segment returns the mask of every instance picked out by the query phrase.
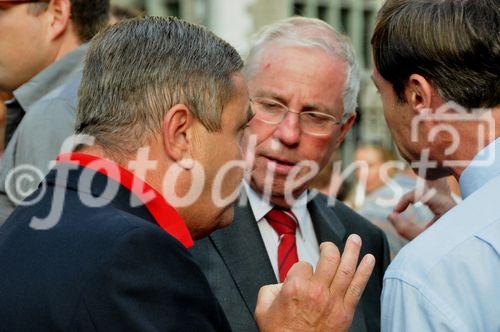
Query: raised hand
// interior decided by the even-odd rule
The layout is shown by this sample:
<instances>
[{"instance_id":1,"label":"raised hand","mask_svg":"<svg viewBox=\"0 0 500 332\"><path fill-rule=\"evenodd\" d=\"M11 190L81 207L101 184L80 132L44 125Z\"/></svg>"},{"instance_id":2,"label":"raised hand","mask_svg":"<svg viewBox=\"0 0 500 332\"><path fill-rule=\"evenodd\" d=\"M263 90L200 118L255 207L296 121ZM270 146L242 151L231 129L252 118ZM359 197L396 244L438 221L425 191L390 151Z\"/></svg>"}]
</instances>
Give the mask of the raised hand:
<instances>
[{"instance_id":1,"label":"raised hand","mask_svg":"<svg viewBox=\"0 0 500 332\"><path fill-rule=\"evenodd\" d=\"M426 200L422 200L422 196L427 196L424 191L423 195L416 189L404 194L390 215L389 213L388 219L396 229L400 235L408 240L412 240L433 224L435 222L445 213L456 205L456 203L452 197L450 189L446 178L432 181L426 181L426 190L433 190L436 192ZM424 227L412 220L405 218L401 215L411 204L414 204L420 202L426 205L434 213L434 218L428 222Z\"/></svg>"},{"instance_id":2,"label":"raised hand","mask_svg":"<svg viewBox=\"0 0 500 332\"><path fill-rule=\"evenodd\" d=\"M315 273L308 263L300 262L295 264L289 271L283 284L266 286L262 287L259 293L255 315L260 331L347 331L351 324L356 307L366 286L375 264L375 258L370 254L365 256L356 268L362 243L359 235L351 235L347 240L342 258L335 244L328 242L322 243L320 247L320 258Z\"/></svg>"}]
</instances>

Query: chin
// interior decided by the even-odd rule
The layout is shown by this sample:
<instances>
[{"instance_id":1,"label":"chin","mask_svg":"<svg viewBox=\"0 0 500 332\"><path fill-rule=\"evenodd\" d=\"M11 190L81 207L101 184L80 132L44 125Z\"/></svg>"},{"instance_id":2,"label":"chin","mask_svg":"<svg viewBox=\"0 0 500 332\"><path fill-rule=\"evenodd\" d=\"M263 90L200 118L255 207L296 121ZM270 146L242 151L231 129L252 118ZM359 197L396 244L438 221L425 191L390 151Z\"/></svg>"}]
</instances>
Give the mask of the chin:
<instances>
[{"instance_id":1,"label":"chin","mask_svg":"<svg viewBox=\"0 0 500 332\"><path fill-rule=\"evenodd\" d=\"M234 206L230 205L215 217L211 219L210 226L203 229L198 230L194 236L192 237L198 239L209 236L213 232L219 229L227 227L232 223L234 215Z\"/></svg>"},{"instance_id":2,"label":"chin","mask_svg":"<svg viewBox=\"0 0 500 332\"><path fill-rule=\"evenodd\" d=\"M232 204L231 206L224 210L222 214L219 216L217 225L217 229L223 228L227 227L232 224L234 215L234 207Z\"/></svg>"},{"instance_id":3,"label":"chin","mask_svg":"<svg viewBox=\"0 0 500 332\"><path fill-rule=\"evenodd\" d=\"M425 176L425 180L429 180L431 181L450 176L452 174L450 169L446 168L430 168L432 169L427 169ZM417 168L412 168L414 172L418 175L419 169Z\"/></svg>"}]
</instances>

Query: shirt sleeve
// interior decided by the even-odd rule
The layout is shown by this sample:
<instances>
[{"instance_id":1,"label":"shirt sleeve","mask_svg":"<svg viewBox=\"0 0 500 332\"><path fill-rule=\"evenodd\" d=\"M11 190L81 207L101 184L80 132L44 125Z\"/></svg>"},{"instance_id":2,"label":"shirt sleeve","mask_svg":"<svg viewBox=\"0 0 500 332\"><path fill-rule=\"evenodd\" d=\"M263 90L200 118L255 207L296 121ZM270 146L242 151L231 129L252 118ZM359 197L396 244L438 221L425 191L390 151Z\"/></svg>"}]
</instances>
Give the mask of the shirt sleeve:
<instances>
[{"instance_id":1,"label":"shirt sleeve","mask_svg":"<svg viewBox=\"0 0 500 332\"><path fill-rule=\"evenodd\" d=\"M425 294L420 290L402 280L395 278L385 278L382 294L381 332L398 332L402 331L409 332L434 331L460 331L464 329L456 320L445 303L436 303L437 301L429 294Z\"/></svg>"}]
</instances>

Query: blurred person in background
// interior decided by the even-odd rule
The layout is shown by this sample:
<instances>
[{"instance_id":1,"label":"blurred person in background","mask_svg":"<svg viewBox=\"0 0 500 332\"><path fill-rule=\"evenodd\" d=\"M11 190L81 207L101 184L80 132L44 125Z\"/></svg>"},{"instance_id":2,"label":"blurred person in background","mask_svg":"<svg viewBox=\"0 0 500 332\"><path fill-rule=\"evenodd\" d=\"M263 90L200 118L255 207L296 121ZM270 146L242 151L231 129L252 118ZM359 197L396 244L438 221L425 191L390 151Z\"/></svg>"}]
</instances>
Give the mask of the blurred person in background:
<instances>
[{"instance_id":1,"label":"blurred person in background","mask_svg":"<svg viewBox=\"0 0 500 332\"><path fill-rule=\"evenodd\" d=\"M77 88L81 79L83 60L87 47L86 43L102 28L108 24L109 0L59 0L23 1L0 1L0 90L13 93L14 98L7 103L5 139L5 150L0 165L0 225L5 221L17 204L30 194L38 185L48 171L50 163L60 151L63 142L74 133L74 128Z\"/></svg>"},{"instance_id":2,"label":"blurred person in background","mask_svg":"<svg viewBox=\"0 0 500 332\"><path fill-rule=\"evenodd\" d=\"M338 151L335 151L330 162L327 163L327 164L310 183L310 187L316 189L321 193L327 196L335 196L335 198L341 201L345 201L349 187L349 185L342 179L341 174L335 171L334 166L337 162L340 162L340 157Z\"/></svg>"},{"instance_id":3,"label":"blurred person in background","mask_svg":"<svg viewBox=\"0 0 500 332\"><path fill-rule=\"evenodd\" d=\"M408 243L408 239L399 234L397 229L387 220L394 208L404 194L414 189L417 183L415 174L409 167L402 170L388 164L396 161L396 155L388 149L376 144L365 144L356 148L354 161L362 164L356 170L356 184L349 196L349 201L356 211L376 225L383 229L387 236L391 252L391 257L395 256L404 245ZM410 222L423 227L435 216L425 205L418 205L412 207L405 212L403 217Z\"/></svg>"},{"instance_id":4,"label":"blurred person in background","mask_svg":"<svg viewBox=\"0 0 500 332\"><path fill-rule=\"evenodd\" d=\"M138 10L137 9L123 6L114 4L112 4L110 8L110 10L109 25L113 25L124 20L136 18L140 18L144 16L143 13Z\"/></svg>"}]
</instances>

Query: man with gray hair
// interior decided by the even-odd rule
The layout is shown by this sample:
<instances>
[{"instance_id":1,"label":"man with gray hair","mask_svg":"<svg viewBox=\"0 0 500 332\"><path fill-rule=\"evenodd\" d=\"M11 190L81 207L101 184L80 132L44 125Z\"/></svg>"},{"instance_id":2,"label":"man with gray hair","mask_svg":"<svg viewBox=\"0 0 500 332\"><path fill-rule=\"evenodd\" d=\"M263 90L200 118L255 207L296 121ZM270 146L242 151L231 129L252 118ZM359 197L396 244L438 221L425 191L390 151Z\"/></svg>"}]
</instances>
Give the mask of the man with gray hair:
<instances>
[{"instance_id":1,"label":"man with gray hair","mask_svg":"<svg viewBox=\"0 0 500 332\"><path fill-rule=\"evenodd\" d=\"M353 48L348 39L320 20L305 18L290 18L266 27L254 38L245 68L245 74L249 87L251 106L255 115L244 136L248 154L254 155L251 174L244 182L244 196L236 210L232 225L197 243L192 252L204 270L234 330L254 332L257 328L253 316L259 289L262 285L285 281L290 268L297 261L307 262L312 268L317 266L321 242L331 241L341 248L349 249L349 236L358 248L363 244L362 254L370 253L375 256L377 264L356 312L351 331L374 331L380 328L380 298L383 274L389 262L389 252L386 238L382 231L338 201L330 205L327 197L307 189L314 175L326 165L334 151L338 148L354 122L360 75ZM344 270L345 275L352 275L352 271Z\"/></svg>"},{"instance_id":2,"label":"man with gray hair","mask_svg":"<svg viewBox=\"0 0 500 332\"><path fill-rule=\"evenodd\" d=\"M88 52L79 93L76 127L77 133L84 134L77 152L59 156L58 163L38 190L13 212L0 231L0 315L1 329L7 331L96 331L228 331L230 327L201 270L187 250L194 241L232 222L234 197L243 175L241 168L232 168L217 182L218 174L228 162L242 160L240 141L251 115L247 87L241 71L243 62L234 48L202 27L173 18L131 19L109 28L94 39ZM374 266L374 257L368 254L356 269L359 247L355 241L349 241L342 257L333 243L323 243L316 272L300 263L293 266L284 284L262 287L255 313L260 331L345 331L349 327L357 304ZM221 204L213 199L214 190L221 197L230 197ZM341 274L345 269L356 272L352 275ZM183 201L186 197L194 199L188 203Z\"/></svg>"}]
</instances>

